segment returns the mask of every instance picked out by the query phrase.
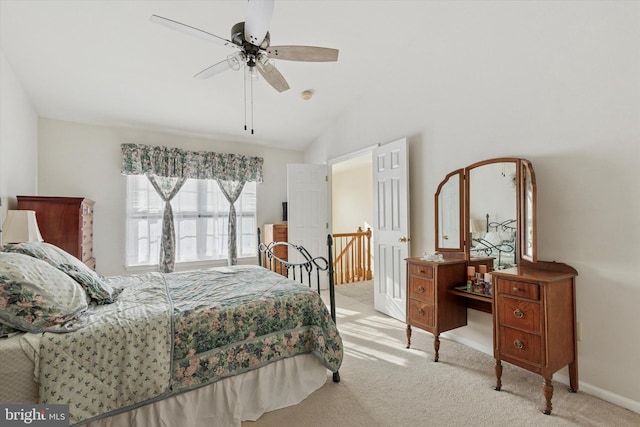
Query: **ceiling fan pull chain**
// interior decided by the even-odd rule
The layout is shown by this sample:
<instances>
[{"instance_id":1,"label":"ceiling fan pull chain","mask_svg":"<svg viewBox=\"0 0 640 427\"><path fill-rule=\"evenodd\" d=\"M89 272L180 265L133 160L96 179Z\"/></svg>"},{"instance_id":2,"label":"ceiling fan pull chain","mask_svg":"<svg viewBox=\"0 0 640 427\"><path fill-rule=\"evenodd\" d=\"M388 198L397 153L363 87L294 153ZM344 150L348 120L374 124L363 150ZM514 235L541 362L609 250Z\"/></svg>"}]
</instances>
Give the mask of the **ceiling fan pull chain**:
<instances>
[{"instance_id":1,"label":"ceiling fan pull chain","mask_svg":"<svg viewBox=\"0 0 640 427\"><path fill-rule=\"evenodd\" d=\"M243 81L244 81L243 87L244 97L244 130L247 131L247 92L246 88L247 74L247 68L245 65L244 70L244 77Z\"/></svg>"},{"instance_id":2,"label":"ceiling fan pull chain","mask_svg":"<svg viewBox=\"0 0 640 427\"><path fill-rule=\"evenodd\" d=\"M253 136L254 132L253 121L254 113L253 94L253 78L251 78L250 86L251 94L251 133Z\"/></svg>"}]
</instances>

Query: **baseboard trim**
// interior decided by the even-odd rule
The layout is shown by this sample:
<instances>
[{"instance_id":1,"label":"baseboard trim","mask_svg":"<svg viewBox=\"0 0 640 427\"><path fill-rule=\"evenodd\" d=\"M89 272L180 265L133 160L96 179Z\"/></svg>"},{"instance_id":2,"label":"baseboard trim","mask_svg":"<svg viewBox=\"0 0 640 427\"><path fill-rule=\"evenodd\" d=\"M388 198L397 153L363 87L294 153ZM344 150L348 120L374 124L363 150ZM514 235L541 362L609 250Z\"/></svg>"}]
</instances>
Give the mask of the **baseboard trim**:
<instances>
[{"instance_id":1,"label":"baseboard trim","mask_svg":"<svg viewBox=\"0 0 640 427\"><path fill-rule=\"evenodd\" d=\"M640 402L627 398L590 384L583 381L579 381L579 390L585 393L599 398L613 404L640 414ZM444 332L441 336L452 341L459 343L489 355L493 357L493 348L481 344L476 341L471 340L458 336L451 332ZM570 382L568 375L558 374L554 375L553 380L559 382L568 386Z\"/></svg>"},{"instance_id":2,"label":"baseboard trim","mask_svg":"<svg viewBox=\"0 0 640 427\"><path fill-rule=\"evenodd\" d=\"M441 334L442 338L450 339L450 340L464 345L489 355L493 357L493 348L490 346L486 346L476 341L461 337L457 335L450 331L451 332L446 332Z\"/></svg>"},{"instance_id":3,"label":"baseboard trim","mask_svg":"<svg viewBox=\"0 0 640 427\"><path fill-rule=\"evenodd\" d=\"M619 395L606 390L581 381L579 381L579 390L585 393L599 398L608 402L629 410L640 414L640 402ZM562 374L555 374L553 379L566 385L569 385L569 376Z\"/></svg>"}]
</instances>

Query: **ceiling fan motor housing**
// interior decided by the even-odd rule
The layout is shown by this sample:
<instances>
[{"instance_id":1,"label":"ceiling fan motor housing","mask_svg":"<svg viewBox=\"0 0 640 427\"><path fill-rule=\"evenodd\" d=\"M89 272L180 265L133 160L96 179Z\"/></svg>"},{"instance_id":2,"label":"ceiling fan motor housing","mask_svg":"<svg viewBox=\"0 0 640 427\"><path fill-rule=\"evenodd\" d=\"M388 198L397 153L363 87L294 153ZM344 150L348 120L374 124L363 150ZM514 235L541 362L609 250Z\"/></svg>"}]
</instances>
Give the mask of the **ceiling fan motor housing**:
<instances>
[{"instance_id":1,"label":"ceiling fan motor housing","mask_svg":"<svg viewBox=\"0 0 640 427\"><path fill-rule=\"evenodd\" d=\"M231 41L235 44L247 50L247 54L248 52L255 50L256 55L261 49L266 49L270 44L270 34L271 33L267 32L264 39L260 45L254 45L246 41L244 31L245 26L245 22L239 22L232 27L231 32Z\"/></svg>"}]
</instances>

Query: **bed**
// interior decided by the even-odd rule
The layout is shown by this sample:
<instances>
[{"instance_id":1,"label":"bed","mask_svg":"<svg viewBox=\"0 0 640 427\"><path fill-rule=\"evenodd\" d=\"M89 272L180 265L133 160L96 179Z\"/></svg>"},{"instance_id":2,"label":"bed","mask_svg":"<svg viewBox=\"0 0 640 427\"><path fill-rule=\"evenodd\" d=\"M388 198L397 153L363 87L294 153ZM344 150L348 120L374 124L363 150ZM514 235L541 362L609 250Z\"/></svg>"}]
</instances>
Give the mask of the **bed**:
<instances>
[{"instance_id":1,"label":"bed","mask_svg":"<svg viewBox=\"0 0 640 427\"><path fill-rule=\"evenodd\" d=\"M516 238L517 222L514 218L502 221L490 221L490 214L486 214L485 221L483 227L473 226L472 243L470 251L472 257L491 257L495 258L494 269L501 269L510 268L516 265ZM474 219L474 224L477 224L482 220Z\"/></svg>"},{"instance_id":2,"label":"bed","mask_svg":"<svg viewBox=\"0 0 640 427\"><path fill-rule=\"evenodd\" d=\"M329 274L330 308L323 302L314 281L325 275L332 263L321 257L311 258L304 248L290 245L304 257L299 263L285 263L289 278L261 266L235 266L171 273L153 273L105 278L98 276L73 257L46 243L7 245L0 254L0 321L8 338L0 339L0 402L69 404L70 424L95 426L146 425L194 426L199 425L239 425L244 420L255 420L265 412L298 403L326 383L329 371L337 383L343 355L342 341L336 326L332 274ZM260 264L273 258L272 245L261 245ZM331 245L327 254L331 261Z\"/></svg>"}]
</instances>

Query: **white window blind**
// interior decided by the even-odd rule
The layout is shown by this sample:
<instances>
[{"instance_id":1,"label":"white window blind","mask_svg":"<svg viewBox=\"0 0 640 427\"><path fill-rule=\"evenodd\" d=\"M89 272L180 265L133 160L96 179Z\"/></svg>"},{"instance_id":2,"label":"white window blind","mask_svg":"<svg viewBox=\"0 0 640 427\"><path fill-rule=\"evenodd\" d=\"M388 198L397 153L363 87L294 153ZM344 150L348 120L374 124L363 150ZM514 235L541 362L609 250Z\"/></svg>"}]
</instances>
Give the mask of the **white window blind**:
<instances>
[{"instance_id":1,"label":"white window blind","mask_svg":"<svg viewBox=\"0 0 640 427\"><path fill-rule=\"evenodd\" d=\"M176 250L176 263L213 260L227 260L227 254L229 204L215 181L188 179L171 202L174 218ZM127 186L126 266L158 265L160 245L164 204L145 175L127 175ZM256 182L247 182L244 186L242 194L235 203L237 218L237 239L238 257L255 257L257 252L256 189Z\"/></svg>"}]
</instances>

